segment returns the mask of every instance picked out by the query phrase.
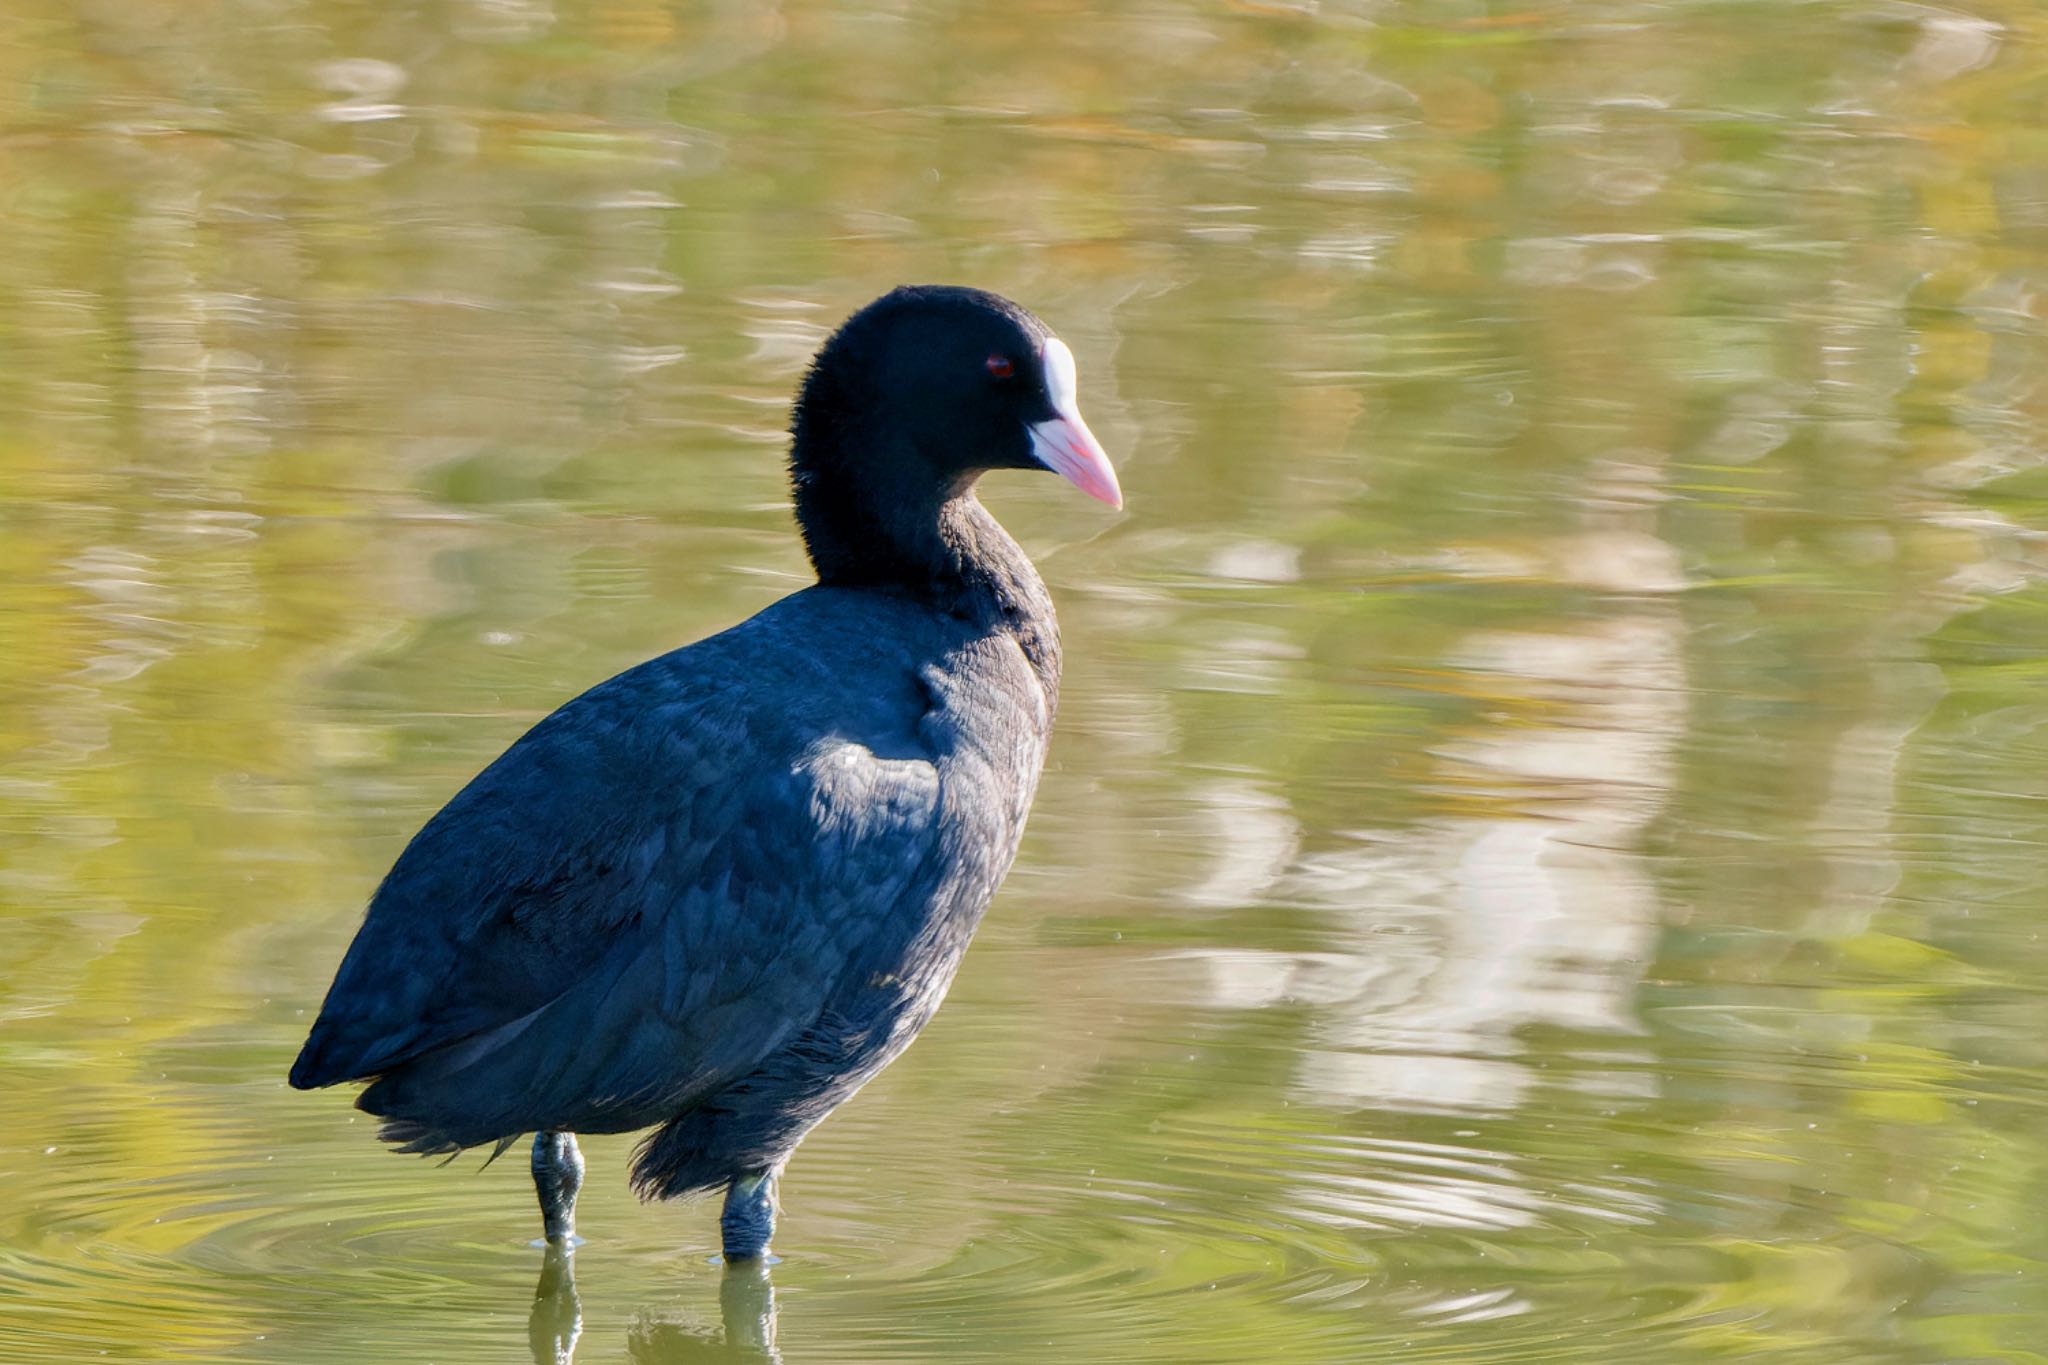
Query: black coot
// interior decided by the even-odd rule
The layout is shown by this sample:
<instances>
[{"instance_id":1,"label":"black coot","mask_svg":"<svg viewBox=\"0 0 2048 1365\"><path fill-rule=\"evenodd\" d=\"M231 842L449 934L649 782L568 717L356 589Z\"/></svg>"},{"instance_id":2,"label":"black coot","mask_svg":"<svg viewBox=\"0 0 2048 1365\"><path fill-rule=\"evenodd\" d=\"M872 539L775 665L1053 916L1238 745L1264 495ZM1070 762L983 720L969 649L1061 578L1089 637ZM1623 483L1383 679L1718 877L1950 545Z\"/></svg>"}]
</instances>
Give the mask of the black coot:
<instances>
[{"instance_id":1,"label":"black coot","mask_svg":"<svg viewBox=\"0 0 2048 1365\"><path fill-rule=\"evenodd\" d=\"M861 309L823 346L794 410L790 464L796 515L819 581L723 633L631 669L562 706L482 772L417 834L378 889L289 1079L299 1089L370 1078L358 1106L383 1119L380 1136L410 1152L450 1152L534 1133L533 1169L550 1241L569 1241L583 1164L572 1134L658 1128L639 1148L632 1179L643 1196L669 1198L728 1187L721 1228L727 1258L761 1256L773 1231L775 1178L804 1135L906 1047L939 1005L977 923L1017 851L1054 715L1062 661L1053 607L1029 560L973 495L987 469L1050 469L1112 507L1122 502L1113 469L1079 414L1072 352L1027 311L993 294L956 287L905 287Z\"/></svg>"}]
</instances>

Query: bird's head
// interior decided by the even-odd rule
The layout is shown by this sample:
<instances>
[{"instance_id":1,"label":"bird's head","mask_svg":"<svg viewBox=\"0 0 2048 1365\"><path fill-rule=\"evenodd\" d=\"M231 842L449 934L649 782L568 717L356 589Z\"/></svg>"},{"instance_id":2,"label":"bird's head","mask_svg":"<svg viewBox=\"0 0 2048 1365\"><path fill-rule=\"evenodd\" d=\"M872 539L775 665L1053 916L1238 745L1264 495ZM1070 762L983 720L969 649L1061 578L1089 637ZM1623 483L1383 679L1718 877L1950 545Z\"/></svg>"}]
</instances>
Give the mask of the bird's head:
<instances>
[{"instance_id":1,"label":"bird's head","mask_svg":"<svg viewBox=\"0 0 2048 1365\"><path fill-rule=\"evenodd\" d=\"M994 294L964 287L908 286L893 291L856 312L823 346L804 382L793 418L792 466L800 497L807 475L849 476L895 496L917 498L929 488L943 498L962 491L991 469L1051 470L1098 501L1120 508L1122 497L1115 470L1078 410L1076 362L1070 349L1030 312Z\"/></svg>"}]
</instances>

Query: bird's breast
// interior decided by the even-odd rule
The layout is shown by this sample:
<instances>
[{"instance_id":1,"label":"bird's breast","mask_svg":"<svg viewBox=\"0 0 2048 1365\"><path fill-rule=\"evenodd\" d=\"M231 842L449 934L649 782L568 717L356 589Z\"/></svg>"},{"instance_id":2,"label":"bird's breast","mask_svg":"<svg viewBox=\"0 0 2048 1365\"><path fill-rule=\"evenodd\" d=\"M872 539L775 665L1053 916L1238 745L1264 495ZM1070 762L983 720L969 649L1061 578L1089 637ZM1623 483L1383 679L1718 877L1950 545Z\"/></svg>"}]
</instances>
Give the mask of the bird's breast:
<instances>
[{"instance_id":1,"label":"bird's breast","mask_svg":"<svg viewBox=\"0 0 2048 1365\"><path fill-rule=\"evenodd\" d=\"M926 669L921 681L932 702L919 731L933 752L939 780L940 814L950 861L938 911L969 935L1016 855L1045 756L1050 708L1035 675L1014 642L1000 636L978 642L958 659Z\"/></svg>"}]
</instances>

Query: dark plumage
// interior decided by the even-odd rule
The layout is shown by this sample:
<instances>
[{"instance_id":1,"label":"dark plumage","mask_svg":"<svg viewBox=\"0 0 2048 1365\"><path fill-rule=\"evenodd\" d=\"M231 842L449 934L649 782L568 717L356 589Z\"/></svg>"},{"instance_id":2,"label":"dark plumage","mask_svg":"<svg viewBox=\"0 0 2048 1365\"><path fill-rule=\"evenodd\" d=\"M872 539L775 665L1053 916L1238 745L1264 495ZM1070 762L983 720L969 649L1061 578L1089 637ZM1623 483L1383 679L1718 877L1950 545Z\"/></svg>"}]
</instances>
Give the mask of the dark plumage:
<instances>
[{"instance_id":1,"label":"dark plumage","mask_svg":"<svg viewBox=\"0 0 2048 1365\"><path fill-rule=\"evenodd\" d=\"M413 1152L450 1152L537 1132L533 1160L550 1238L569 1239L582 1165L571 1134L659 1127L640 1148L632 1178L644 1196L667 1198L731 1185L724 1222L729 1257L766 1251L776 1174L805 1133L904 1049L938 1006L978 921L1016 852L1056 708L1061 656L1051 603L1029 560L973 496L975 478L990 468L1052 468L1097 497L1119 504L1114 475L1074 405L1072 354L1024 309L979 290L900 288L858 312L825 345L802 386L792 425L791 473L797 517L820 581L737 626L607 680L549 715L464 788L411 842L379 888L289 1079L300 1089L370 1078L357 1104L383 1119L380 1136Z\"/></svg>"}]
</instances>

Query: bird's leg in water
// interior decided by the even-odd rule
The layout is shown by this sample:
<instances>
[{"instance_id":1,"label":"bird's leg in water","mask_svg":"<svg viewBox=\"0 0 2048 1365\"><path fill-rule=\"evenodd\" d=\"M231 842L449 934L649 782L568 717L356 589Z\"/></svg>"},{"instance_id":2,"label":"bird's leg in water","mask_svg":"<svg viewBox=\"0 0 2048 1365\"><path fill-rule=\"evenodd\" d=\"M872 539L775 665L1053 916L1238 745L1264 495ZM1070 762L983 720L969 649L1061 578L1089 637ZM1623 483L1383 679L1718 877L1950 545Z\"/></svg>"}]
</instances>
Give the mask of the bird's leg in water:
<instances>
[{"instance_id":1,"label":"bird's leg in water","mask_svg":"<svg viewBox=\"0 0 2048 1365\"><path fill-rule=\"evenodd\" d=\"M767 1253L777 1211L775 1199L778 1170L770 1169L735 1178L730 1185L720 1219L724 1257L730 1262L762 1257Z\"/></svg>"},{"instance_id":2,"label":"bird's leg in water","mask_svg":"<svg viewBox=\"0 0 2048 1365\"><path fill-rule=\"evenodd\" d=\"M571 1132L541 1131L536 1134L532 1150L531 1167L544 1220L544 1237L549 1244L573 1244L575 1204L584 1176L584 1161Z\"/></svg>"}]
</instances>

